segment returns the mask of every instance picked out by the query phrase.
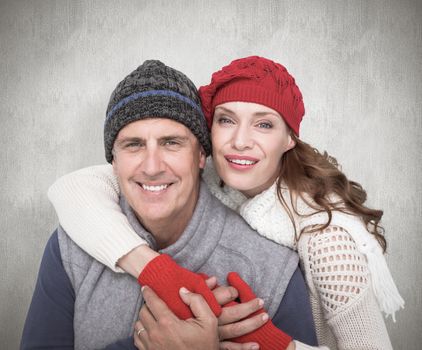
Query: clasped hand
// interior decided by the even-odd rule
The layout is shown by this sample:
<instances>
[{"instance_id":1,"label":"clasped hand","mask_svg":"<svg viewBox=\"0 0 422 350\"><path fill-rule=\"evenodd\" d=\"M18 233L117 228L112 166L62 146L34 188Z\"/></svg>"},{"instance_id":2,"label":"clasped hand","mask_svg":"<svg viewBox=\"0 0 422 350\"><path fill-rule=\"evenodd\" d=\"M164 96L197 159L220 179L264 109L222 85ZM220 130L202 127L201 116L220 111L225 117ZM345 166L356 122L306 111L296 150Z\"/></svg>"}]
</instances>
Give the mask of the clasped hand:
<instances>
[{"instance_id":1,"label":"clasped hand","mask_svg":"<svg viewBox=\"0 0 422 350\"><path fill-rule=\"evenodd\" d=\"M238 297L238 291L230 286L217 286L217 281L214 276L206 280L206 284L212 291L217 301L223 308L218 320L202 296L191 292L184 288L180 290L179 294L184 303L190 307L194 317L186 320L179 319L155 293L150 287L144 287L142 291L145 303L139 314L139 320L135 323L134 341L137 348L143 350L160 349L190 349L213 350L217 349L238 350L259 349L258 344L252 342L240 344L228 341L251 332L257 329L267 322L269 314L261 313L248 317L263 307L263 301L257 298L240 304L232 302Z\"/></svg>"}]
</instances>

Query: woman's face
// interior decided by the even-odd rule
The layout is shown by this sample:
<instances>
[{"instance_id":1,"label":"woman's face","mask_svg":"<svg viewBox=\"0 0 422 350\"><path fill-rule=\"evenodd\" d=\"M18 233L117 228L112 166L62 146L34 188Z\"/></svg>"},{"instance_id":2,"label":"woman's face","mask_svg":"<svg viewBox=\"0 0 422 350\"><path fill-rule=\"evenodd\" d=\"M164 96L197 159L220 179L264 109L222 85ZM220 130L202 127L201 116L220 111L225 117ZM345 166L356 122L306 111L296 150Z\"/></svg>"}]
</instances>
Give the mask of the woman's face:
<instances>
[{"instance_id":1,"label":"woman's face","mask_svg":"<svg viewBox=\"0 0 422 350\"><path fill-rule=\"evenodd\" d=\"M260 104L245 102L228 102L217 106L215 110L211 132L213 151L213 159L217 172L225 184L240 191L248 197L253 197L271 186L278 176L281 158L284 153L296 145L290 134L288 127L279 113L272 109Z\"/></svg>"}]
</instances>

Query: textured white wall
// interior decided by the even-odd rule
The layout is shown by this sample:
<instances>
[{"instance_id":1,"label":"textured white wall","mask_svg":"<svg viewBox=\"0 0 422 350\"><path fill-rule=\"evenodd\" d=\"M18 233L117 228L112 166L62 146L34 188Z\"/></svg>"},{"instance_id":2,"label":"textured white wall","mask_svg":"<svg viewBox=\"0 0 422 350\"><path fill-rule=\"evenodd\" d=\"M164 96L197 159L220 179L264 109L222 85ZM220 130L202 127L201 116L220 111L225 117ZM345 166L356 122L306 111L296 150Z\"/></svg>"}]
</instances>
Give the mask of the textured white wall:
<instances>
[{"instance_id":1,"label":"textured white wall","mask_svg":"<svg viewBox=\"0 0 422 350\"><path fill-rule=\"evenodd\" d=\"M47 187L60 175L84 166L103 163L102 127L109 96L116 83L146 59L156 58L186 73L198 85L208 82L211 72L235 58L253 54L263 55L285 64L295 77L304 94L306 113L302 128L302 138L337 157L350 177L362 183L368 191L370 205L386 210L384 223L389 244L388 264L406 301L406 309L398 314L396 323L386 322L396 349L420 349L422 323L420 282L421 278L421 245L420 234L422 208L421 151L422 7L420 1L256 1L179 1L171 3L167 1L11 1L0 1L0 126L1 224L0 249L2 266L0 272L0 347L5 350L17 348L45 242L58 222L46 195Z\"/></svg>"}]
</instances>

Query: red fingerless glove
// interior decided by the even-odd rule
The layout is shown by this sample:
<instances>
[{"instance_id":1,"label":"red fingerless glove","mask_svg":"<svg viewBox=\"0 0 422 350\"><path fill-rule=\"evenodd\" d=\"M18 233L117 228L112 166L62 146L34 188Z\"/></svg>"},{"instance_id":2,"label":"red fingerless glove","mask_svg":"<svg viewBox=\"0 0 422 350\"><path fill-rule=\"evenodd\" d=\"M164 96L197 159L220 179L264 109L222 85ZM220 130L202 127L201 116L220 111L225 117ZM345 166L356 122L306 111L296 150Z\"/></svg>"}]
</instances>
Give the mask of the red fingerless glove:
<instances>
[{"instance_id":1,"label":"red fingerless glove","mask_svg":"<svg viewBox=\"0 0 422 350\"><path fill-rule=\"evenodd\" d=\"M232 340L239 343L256 342L260 344L260 350L283 350L287 348L292 339L291 337L280 330L269 320L265 324L255 331L239 337L231 339ZM252 290L246 282L244 282L236 272L230 272L227 277L227 280L230 285L238 290L239 296L241 302L247 302L256 298L256 296ZM262 308L248 317L251 317L264 312Z\"/></svg>"},{"instance_id":2,"label":"red fingerless glove","mask_svg":"<svg viewBox=\"0 0 422 350\"><path fill-rule=\"evenodd\" d=\"M152 288L155 292L179 318L185 320L193 317L191 310L182 300L179 295L180 288L184 287L194 293L201 294L213 312L218 317L221 313L221 309L212 292L206 284L203 278L199 275L179 266L171 257L165 254L162 254L149 262L138 277L138 281L142 286L146 285Z\"/></svg>"}]
</instances>

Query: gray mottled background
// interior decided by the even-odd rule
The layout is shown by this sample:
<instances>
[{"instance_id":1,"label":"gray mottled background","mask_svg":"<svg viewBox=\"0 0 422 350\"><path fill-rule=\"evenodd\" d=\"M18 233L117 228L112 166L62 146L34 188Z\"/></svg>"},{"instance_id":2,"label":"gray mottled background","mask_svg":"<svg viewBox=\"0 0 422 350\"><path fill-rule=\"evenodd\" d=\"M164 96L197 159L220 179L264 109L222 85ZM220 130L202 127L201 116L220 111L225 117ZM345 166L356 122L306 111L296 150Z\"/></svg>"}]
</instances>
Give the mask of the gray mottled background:
<instances>
[{"instance_id":1,"label":"gray mottled background","mask_svg":"<svg viewBox=\"0 0 422 350\"><path fill-rule=\"evenodd\" d=\"M421 155L422 6L420 1L245 1L41 1L0 1L0 167L1 171L0 302L0 347L5 350L17 348L45 242L57 224L56 216L46 197L46 189L58 176L87 165L103 163L102 128L108 98L116 83L146 59L156 58L186 73L198 85L207 83L213 71L235 58L255 54L267 56L286 65L295 77L304 95L306 110L301 136L322 150L326 150L339 159L345 172L368 190L370 204L385 211L384 223L389 244L388 264L406 301L406 309L398 313L396 324L388 320L387 324L395 349L420 349L422 322L421 277Z\"/></svg>"}]
</instances>

